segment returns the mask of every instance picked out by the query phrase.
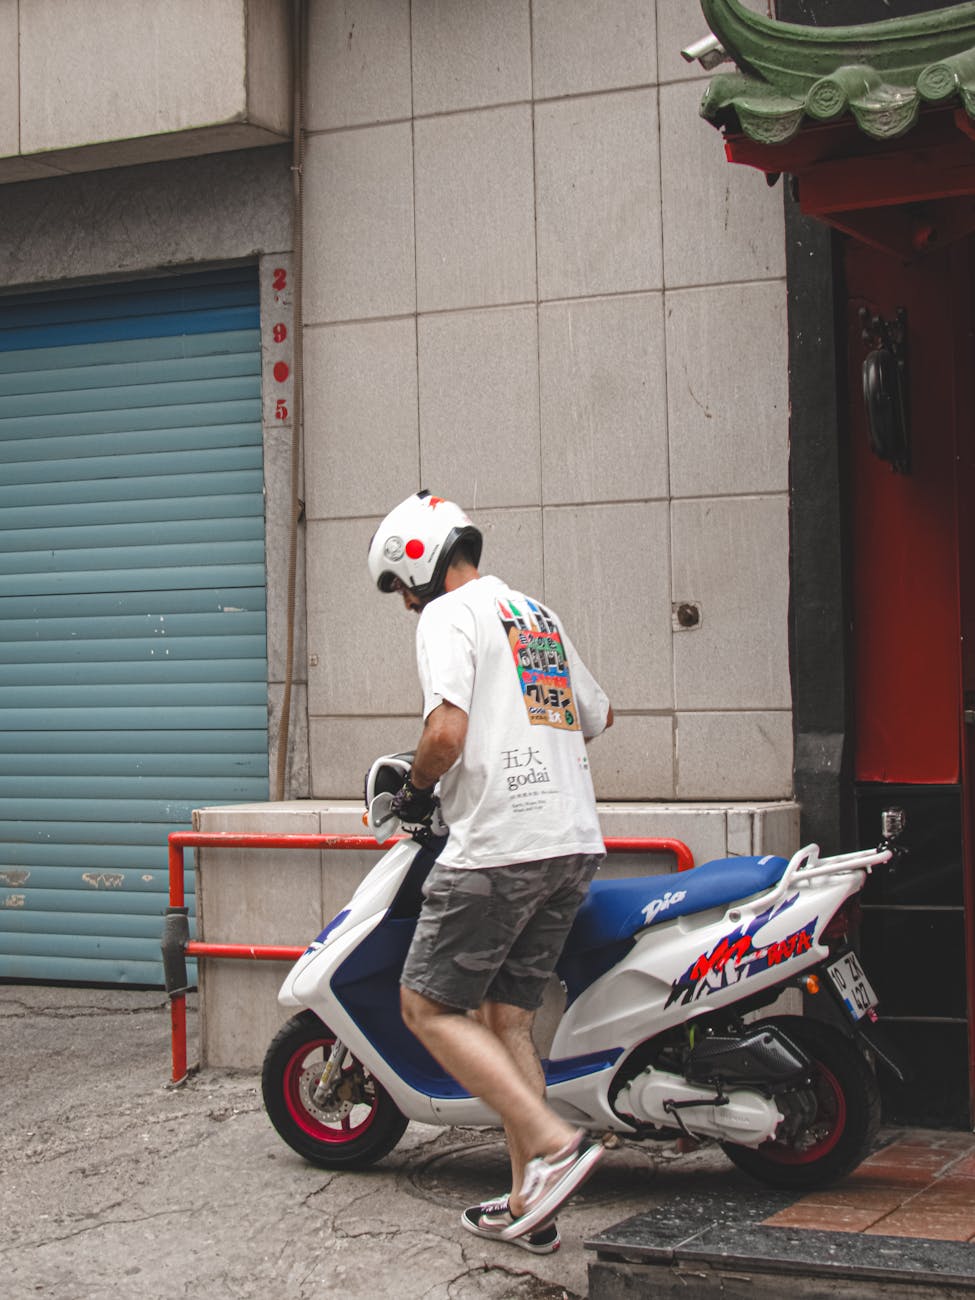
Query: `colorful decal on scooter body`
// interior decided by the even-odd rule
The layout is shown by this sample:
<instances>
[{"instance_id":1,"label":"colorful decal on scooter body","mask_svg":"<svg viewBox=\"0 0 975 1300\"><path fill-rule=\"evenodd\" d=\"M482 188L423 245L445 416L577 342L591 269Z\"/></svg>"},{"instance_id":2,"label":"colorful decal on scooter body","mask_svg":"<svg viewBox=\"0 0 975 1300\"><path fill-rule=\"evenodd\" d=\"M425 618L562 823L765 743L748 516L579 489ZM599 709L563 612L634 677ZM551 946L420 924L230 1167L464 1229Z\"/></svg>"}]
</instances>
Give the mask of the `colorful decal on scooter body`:
<instances>
[{"instance_id":1,"label":"colorful decal on scooter body","mask_svg":"<svg viewBox=\"0 0 975 1300\"><path fill-rule=\"evenodd\" d=\"M763 946L755 946L754 939L761 929L795 904L800 895L796 894L790 898L760 914L747 926L742 926L724 937L709 951L702 953L673 984L665 1008L677 1003L686 1004L736 984L742 979L756 975L810 950L819 920L818 916L783 939Z\"/></svg>"}]
</instances>

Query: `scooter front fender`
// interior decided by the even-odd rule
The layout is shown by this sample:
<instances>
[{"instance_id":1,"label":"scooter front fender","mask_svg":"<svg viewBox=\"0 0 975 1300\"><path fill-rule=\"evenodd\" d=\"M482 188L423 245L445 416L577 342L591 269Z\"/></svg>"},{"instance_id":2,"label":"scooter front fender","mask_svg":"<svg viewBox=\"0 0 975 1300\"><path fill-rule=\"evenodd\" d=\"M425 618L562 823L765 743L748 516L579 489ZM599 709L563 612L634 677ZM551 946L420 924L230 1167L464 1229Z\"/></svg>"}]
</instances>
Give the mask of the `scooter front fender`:
<instances>
[{"instance_id":1,"label":"scooter front fender","mask_svg":"<svg viewBox=\"0 0 975 1300\"><path fill-rule=\"evenodd\" d=\"M385 914L384 909L336 933L324 942L316 940L287 975L277 998L281 1005L292 1007L310 1007L318 1011L329 1001L331 977L347 956L382 920Z\"/></svg>"},{"instance_id":2,"label":"scooter front fender","mask_svg":"<svg viewBox=\"0 0 975 1300\"><path fill-rule=\"evenodd\" d=\"M412 841L401 841L395 845L373 867L357 887L345 908L334 917L322 932L308 947L288 973L279 991L278 1003L287 1008L300 1008L309 1005L308 997L300 991L309 988L327 990L328 980L351 946L346 941L349 935L354 933L356 937L353 943L364 937L380 922L391 904L420 846ZM341 956L334 946L341 941L342 945Z\"/></svg>"}]
</instances>

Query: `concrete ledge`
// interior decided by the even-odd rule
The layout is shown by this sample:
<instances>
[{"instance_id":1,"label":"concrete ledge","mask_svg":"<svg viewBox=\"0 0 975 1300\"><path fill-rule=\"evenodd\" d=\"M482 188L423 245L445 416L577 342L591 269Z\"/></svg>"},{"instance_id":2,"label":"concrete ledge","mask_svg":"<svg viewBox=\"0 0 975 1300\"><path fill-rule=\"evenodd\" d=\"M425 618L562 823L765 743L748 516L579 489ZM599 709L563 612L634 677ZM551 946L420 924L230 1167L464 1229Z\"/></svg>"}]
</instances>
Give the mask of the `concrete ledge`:
<instances>
[{"instance_id":1,"label":"concrete ledge","mask_svg":"<svg viewBox=\"0 0 975 1300\"><path fill-rule=\"evenodd\" d=\"M867 1231L780 1226L775 1221L802 1199L802 1193L766 1188L732 1169L676 1189L664 1204L624 1220L584 1243L598 1255L589 1267L589 1300L626 1300L640 1296L721 1296L723 1300L773 1299L788 1294L815 1300L858 1300L862 1297L885 1297L889 1300L928 1300L975 1296L975 1256L968 1241L879 1234L875 1225ZM857 1185L849 1179L838 1193L846 1207L878 1204L865 1199L888 1189L881 1179ZM913 1183L893 1195L911 1199L925 1184ZM828 1209L822 1208L822 1218L828 1221Z\"/></svg>"},{"instance_id":2,"label":"concrete ledge","mask_svg":"<svg viewBox=\"0 0 975 1300\"><path fill-rule=\"evenodd\" d=\"M200 939L220 943L304 945L337 913L381 853L376 851L250 850L220 849L196 851L197 932ZM755 803L728 805L628 804L600 804L604 835L678 838L689 844L696 863L727 856L772 852L788 855L797 847L798 806L792 803ZM276 998L287 967L285 963L204 959L199 964L201 1063L212 1068L252 1068L260 1065L268 1042L286 1017ZM356 801L296 801L203 808L194 812L193 827L198 831L282 834L362 834L362 805ZM610 856L602 870L608 876L656 875L674 870L671 854ZM543 1051L561 1011L556 981L539 1021L538 1042Z\"/></svg>"},{"instance_id":3,"label":"concrete ledge","mask_svg":"<svg viewBox=\"0 0 975 1300\"><path fill-rule=\"evenodd\" d=\"M785 1294L806 1300L927 1300L970 1300L975 1293L975 1281L947 1280L937 1275L907 1279L902 1277L814 1276L795 1264L767 1273L750 1261L724 1266L700 1261L674 1261L653 1265L598 1261L589 1266L589 1300L644 1300L648 1297L719 1297L723 1300L781 1300Z\"/></svg>"}]
</instances>

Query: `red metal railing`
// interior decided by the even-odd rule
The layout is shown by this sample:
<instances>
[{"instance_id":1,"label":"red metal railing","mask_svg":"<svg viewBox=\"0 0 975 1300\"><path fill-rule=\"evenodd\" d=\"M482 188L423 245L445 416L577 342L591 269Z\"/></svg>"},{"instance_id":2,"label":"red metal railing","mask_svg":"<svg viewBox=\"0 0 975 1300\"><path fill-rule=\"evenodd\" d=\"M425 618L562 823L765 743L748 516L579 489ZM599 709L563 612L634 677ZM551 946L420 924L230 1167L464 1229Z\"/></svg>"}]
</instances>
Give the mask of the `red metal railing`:
<instances>
[{"instance_id":1,"label":"red metal railing","mask_svg":"<svg viewBox=\"0 0 975 1300\"><path fill-rule=\"evenodd\" d=\"M334 835L290 835L179 831L169 834L169 907L163 941L163 957L171 1008L172 1054L172 1083L181 1083L187 1075L186 992L185 959L203 957L295 962L307 946L213 943L189 940L185 890L184 850L188 848L268 848L386 851L397 841L393 838L380 845L370 836ZM694 867L692 851L683 841L669 838L612 837L604 841L607 853L673 853L679 872ZM181 970L183 978L171 979L172 970Z\"/></svg>"}]
</instances>

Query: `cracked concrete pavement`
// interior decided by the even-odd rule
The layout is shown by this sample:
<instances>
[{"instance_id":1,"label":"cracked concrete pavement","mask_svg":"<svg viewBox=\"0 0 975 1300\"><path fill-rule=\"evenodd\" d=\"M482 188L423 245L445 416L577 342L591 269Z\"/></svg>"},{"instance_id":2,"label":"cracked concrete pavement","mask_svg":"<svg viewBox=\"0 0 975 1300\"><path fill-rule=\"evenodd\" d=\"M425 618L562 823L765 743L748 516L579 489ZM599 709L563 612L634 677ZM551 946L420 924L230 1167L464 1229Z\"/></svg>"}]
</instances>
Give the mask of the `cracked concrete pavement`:
<instances>
[{"instance_id":1,"label":"cracked concrete pavement","mask_svg":"<svg viewBox=\"0 0 975 1300\"><path fill-rule=\"evenodd\" d=\"M81 989L0 984L0 1114L4 1120L0 1137L0 1294L6 1299L96 1300L207 1295L212 1300L246 1300L271 1294L289 1300L334 1296L410 1300L578 1300L586 1295L589 1257L582 1239L665 1198L673 1152L627 1145L612 1153L560 1218L564 1247L553 1256L537 1257L509 1245L481 1241L459 1227L463 1207L505 1188L506 1159L499 1132L411 1125L399 1146L371 1171L331 1174L307 1165L280 1140L264 1114L257 1072L203 1072L178 1089L169 1088L169 1008L161 991ZM705 1150L681 1158L680 1173L727 1166L719 1152ZM195 1060L196 1011L189 1000L190 1056Z\"/></svg>"}]
</instances>

